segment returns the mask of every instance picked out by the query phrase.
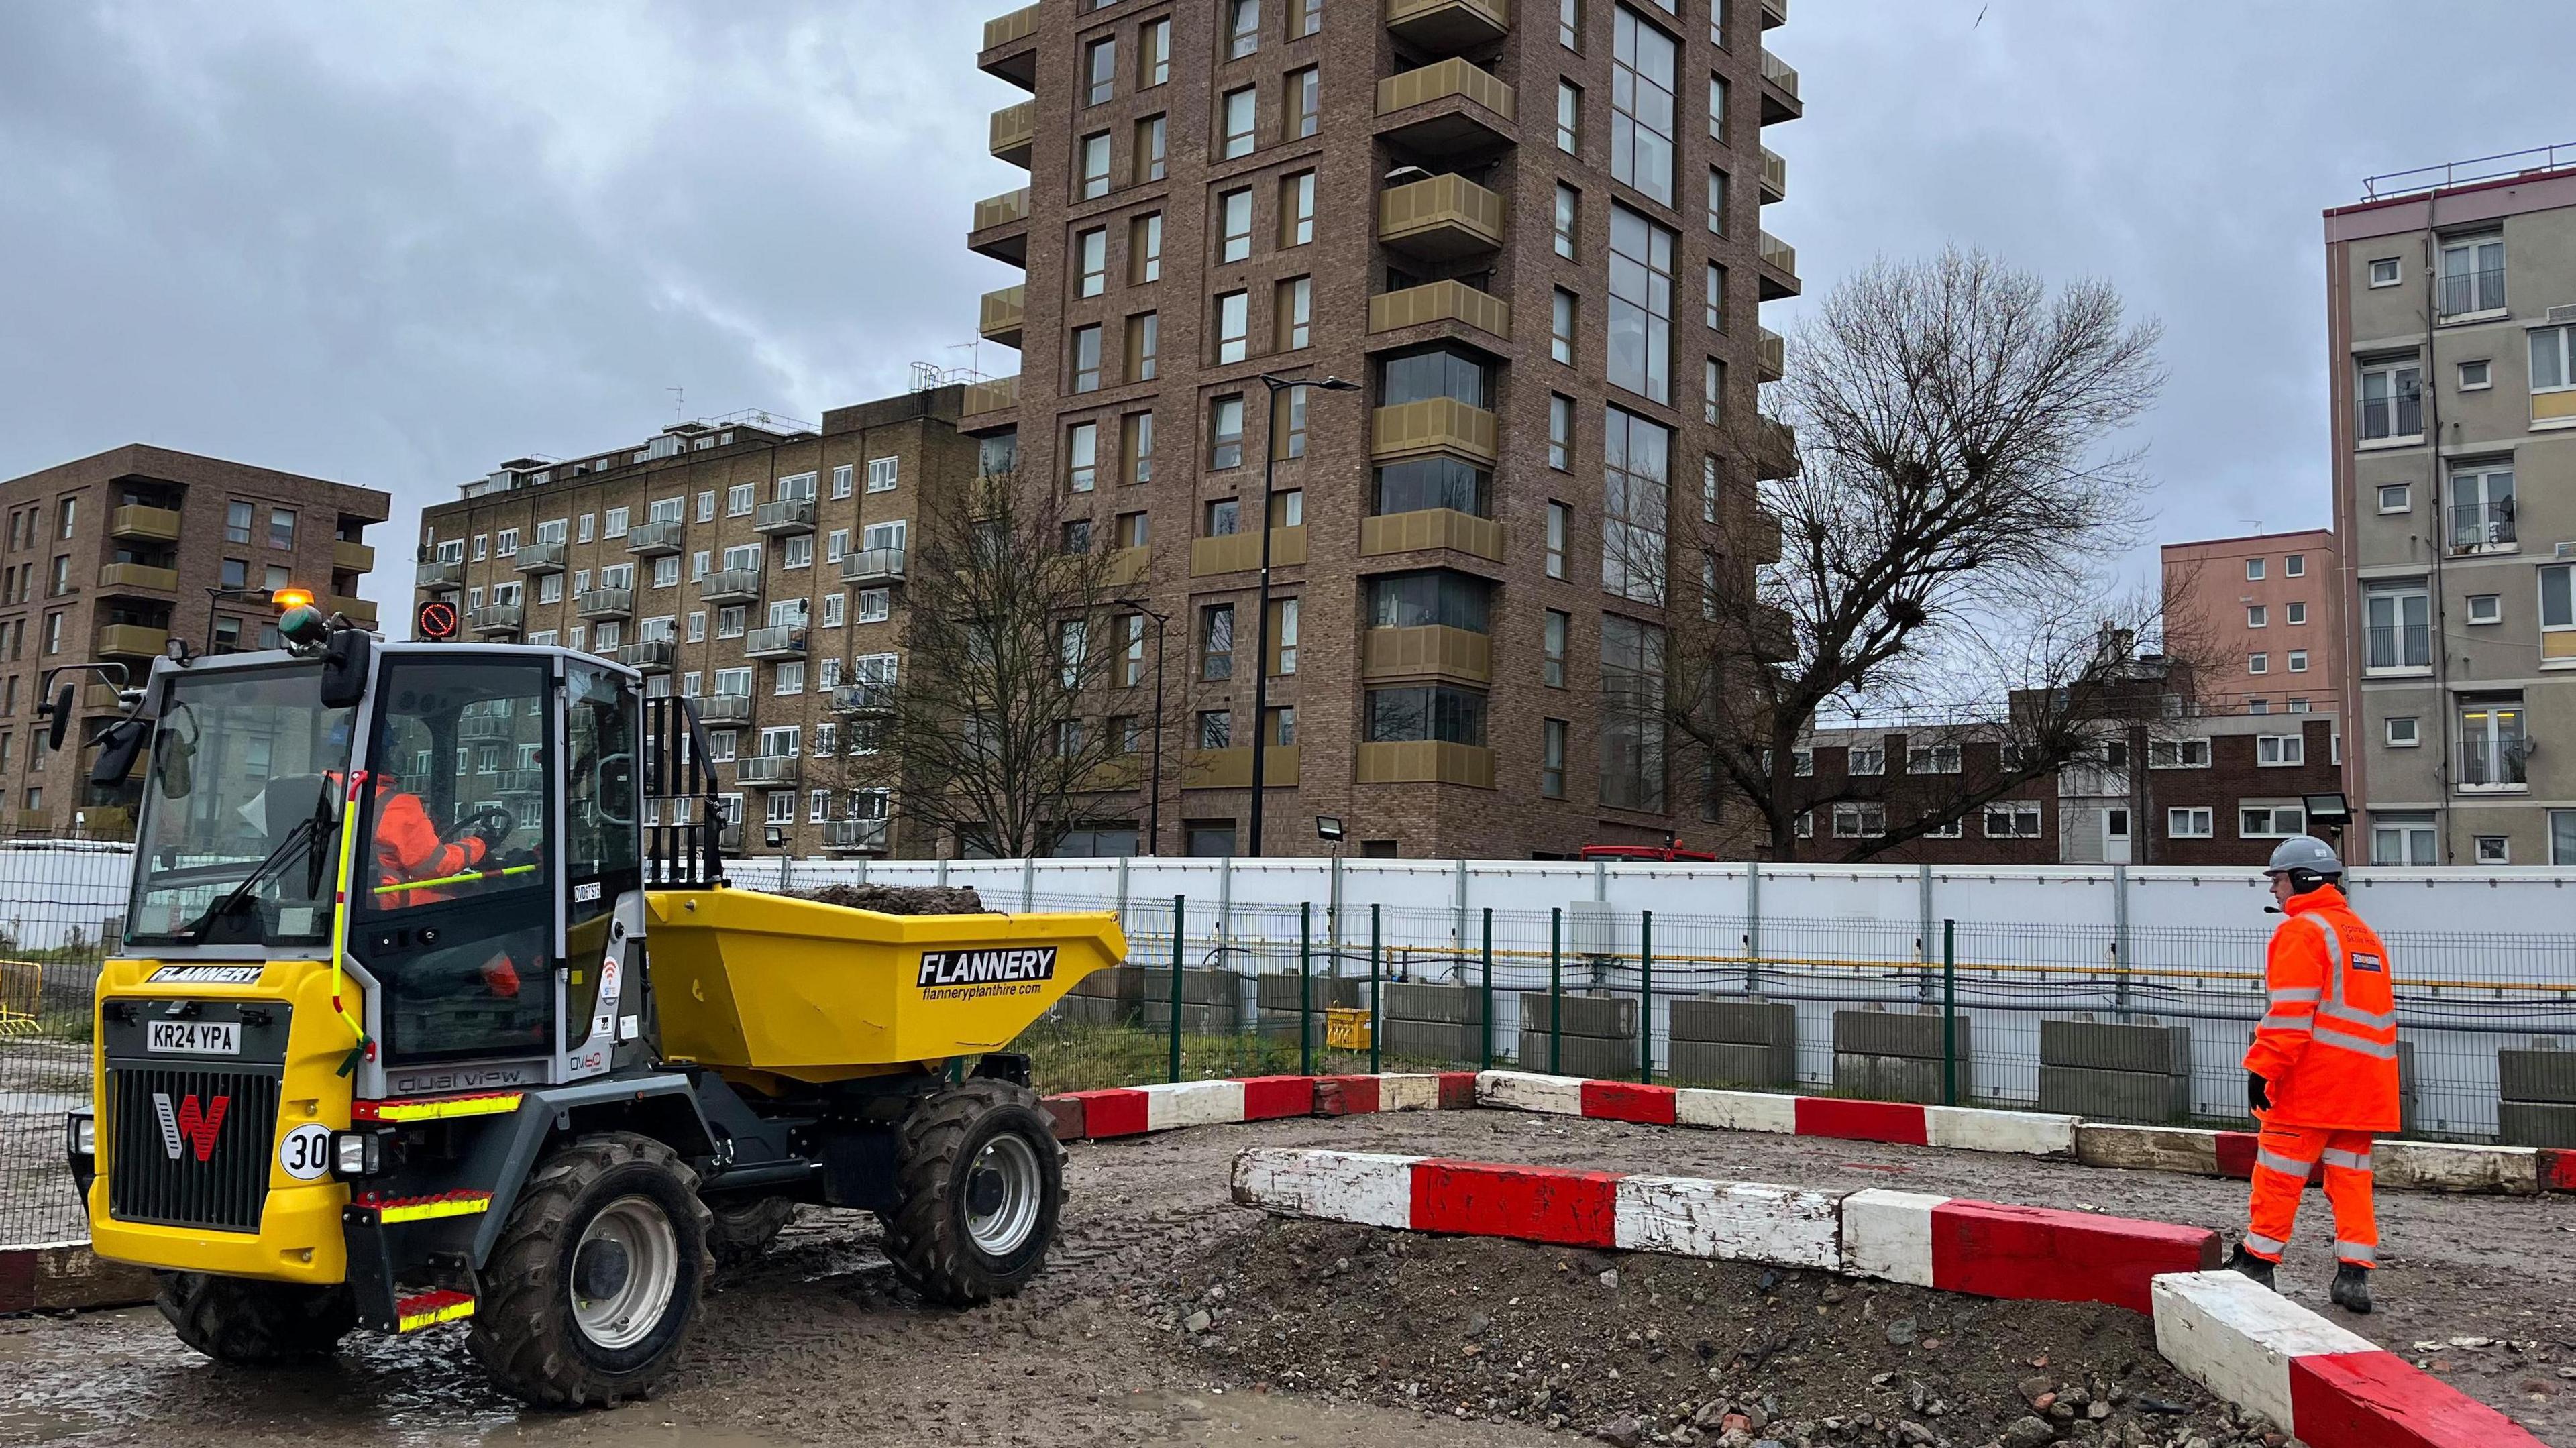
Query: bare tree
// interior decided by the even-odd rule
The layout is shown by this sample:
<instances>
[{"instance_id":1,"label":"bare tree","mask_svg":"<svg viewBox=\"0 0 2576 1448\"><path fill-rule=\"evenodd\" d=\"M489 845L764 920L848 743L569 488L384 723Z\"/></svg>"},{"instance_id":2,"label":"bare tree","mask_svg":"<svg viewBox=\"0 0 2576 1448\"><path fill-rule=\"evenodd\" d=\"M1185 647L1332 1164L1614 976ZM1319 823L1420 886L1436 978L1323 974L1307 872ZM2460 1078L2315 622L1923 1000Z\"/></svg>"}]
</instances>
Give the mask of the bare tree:
<instances>
[{"instance_id":1,"label":"bare tree","mask_svg":"<svg viewBox=\"0 0 2576 1448\"><path fill-rule=\"evenodd\" d=\"M1089 521L1066 513L1051 488L1003 475L934 498L917 523L907 568L906 655L894 683L858 683L848 767L861 781L891 789L904 820L1007 857L1043 856L1071 828L1134 814L1134 736L1098 716L1113 654L1106 641L1123 574L1107 548L1093 546Z\"/></svg>"},{"instance_id":2,"label":"bare tree","mask_svg":"<svg viewBox=\"0 0 2576 1448\"><path fill-rule=\"evenodd\" d=\"M2134 663L2104 638L2138 631L2152 610L2132 605L2106 610L2103 573L2138 537L2145 484L2137 453L2108 445L2160 387L2156 323L2130 323L2107 283L2079 281L2057 291L1982 254L1950 251L1921 264L1880 263L1837 288L1789 347L1787 374L1773 398L1789 428L1762 419L1741 438L1744 455L1769 462L1747 509L1726 498L1707 500L1675 542L1697 552L1697 601L1671 599L1666 721L1699 752L1713 783L1759 812L1773 857L1795 858L1797 816L1818 803L1793 756L1822 713L1966 718L1982 703L1996 726L2016 734L2012 778L1949 800L1882 848L1948 823L2015 785L2078 761L2100 731L2074 727L2083 708L2102 705ZM2066 704L2017 721L2004 700L2036 695Z\"/></svg>"}]
</instances>

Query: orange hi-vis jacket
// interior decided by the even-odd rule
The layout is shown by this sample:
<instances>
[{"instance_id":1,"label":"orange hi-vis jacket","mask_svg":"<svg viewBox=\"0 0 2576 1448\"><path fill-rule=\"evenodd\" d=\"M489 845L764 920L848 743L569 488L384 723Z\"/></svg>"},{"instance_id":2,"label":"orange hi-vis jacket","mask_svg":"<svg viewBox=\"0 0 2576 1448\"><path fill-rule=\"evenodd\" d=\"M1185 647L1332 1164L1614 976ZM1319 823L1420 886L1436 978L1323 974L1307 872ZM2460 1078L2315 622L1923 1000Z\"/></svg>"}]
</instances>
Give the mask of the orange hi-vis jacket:
<instances>
[{"instance_id":1,"label":"orange hi-vis jacket","mask_svg":"<svg viewBox=\"0 0 2576 1448\"><path fill-rule=\"evenodd\" d=\"M2390 1132L2401 1126L2394 998L2387 952L2371 928L2351 911L2339 887L2328 885L2286 901L2285 918L2270 941L2266 970L2268 1006L2244 1063L2247 1070L2266 1079L2272 1106L2266 1124Z\"/></svg>"}]
</instances>

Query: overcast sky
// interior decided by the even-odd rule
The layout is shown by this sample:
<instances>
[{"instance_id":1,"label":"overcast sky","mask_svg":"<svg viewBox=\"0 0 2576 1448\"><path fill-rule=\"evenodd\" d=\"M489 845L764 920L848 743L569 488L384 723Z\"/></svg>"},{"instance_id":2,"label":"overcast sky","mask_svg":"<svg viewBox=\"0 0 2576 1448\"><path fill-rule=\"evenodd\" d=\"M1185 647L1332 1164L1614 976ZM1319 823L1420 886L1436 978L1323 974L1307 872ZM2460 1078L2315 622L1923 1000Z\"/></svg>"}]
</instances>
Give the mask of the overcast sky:
<instances>
[{"instance_id":1,"label":"overcast sky","mask_svg":"<svg viewBox=\"0 0 2576 1448\"><path fill-rule=\"evenodd\" d=\"M982 20L1008 0L324 3L15 0L0 18L0 478L136 440L388 489L396 500L370 597L401 600L419 508L513 455L568 455L639 441L673 416L675 385L696 417L764 407L799 417L904 389L913 361L971 366L977 295L1019 276L962 248L972 201L1026 180L985 153L986 115L1021 93L972 69ZM2363 175L2575 139L2559 0L2136 3L2123 0L1792 0L1792 23L1766 39L1801 75L1808 116L1763 138L1790 163L1790 201L1766 209L1765 227L1798 247L1810 298L1874 255L1917 256L1955 240L2059 277L2100 275L2165 324L2171 382L2144 427L2167 539L2324 524L2328 517L2320 209L2357 199ZM1015 371L1015 353L986 345L985 371ZM1763 309L1773 328L1795 325L1796 301ZM1368 13L1377 0L1330 0L1328 12Z\"/></svg>"}]
</instances>

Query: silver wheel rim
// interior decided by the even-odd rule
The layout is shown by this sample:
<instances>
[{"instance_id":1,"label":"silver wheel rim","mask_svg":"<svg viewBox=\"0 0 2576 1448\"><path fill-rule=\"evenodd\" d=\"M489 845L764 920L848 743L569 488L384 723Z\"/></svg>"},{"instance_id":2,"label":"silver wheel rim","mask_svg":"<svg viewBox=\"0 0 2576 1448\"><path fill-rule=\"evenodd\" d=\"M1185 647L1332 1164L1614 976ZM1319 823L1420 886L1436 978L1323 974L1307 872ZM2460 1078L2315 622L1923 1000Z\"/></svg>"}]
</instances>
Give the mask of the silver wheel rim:
<instances>
[{"instance_id":1,"label":"silver wheel rim","mask_svg":"<svg viewBox=\"0 0 2576 1448\"><path fill-rule=\"evenodd\" d=\"M659 1325L674 1295L678 1279L679 1249L672 1223L659 1204L641 1195L619 1198L600 1210L586 1225L572 1258L575 1268L567 1288L575 1319L585 1338L602 1349L614 1351L635 1346ZM622 1279L596 1297L585 1297L580 1266L586 1252L611 1246L624 1252L626 1268Z\"/></svg>"},{"instance_id":2,"label":"silver wheel rim","mask_svg":"<svg viewBox=\"0 0 2576 1448\"><path fill-rule=\"evenodd\" d=\"M1036 1154L1025 1138L1012 1131L993 1136L978 1152L966 1175L967 1198L966 1225L969 1238L979 1250L990 1256L1006 1256L1025 1245L1036 1228L1043 1192L1042 1178ZM988 1210L977 1211L973 1205L979 1195L990 1195L987 1183L999 1190Z\"/></svg>"}]
</instances>

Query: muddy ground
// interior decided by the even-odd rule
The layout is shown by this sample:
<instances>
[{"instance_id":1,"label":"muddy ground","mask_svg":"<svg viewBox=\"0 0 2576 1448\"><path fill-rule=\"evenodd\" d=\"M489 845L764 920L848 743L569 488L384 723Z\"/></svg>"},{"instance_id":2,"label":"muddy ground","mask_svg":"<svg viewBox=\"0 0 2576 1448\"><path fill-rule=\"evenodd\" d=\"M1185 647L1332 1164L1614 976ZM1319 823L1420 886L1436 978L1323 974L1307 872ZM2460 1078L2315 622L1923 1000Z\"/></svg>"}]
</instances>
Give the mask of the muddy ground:
<instances>
[{"instance_id":1,"label":"muddy ground","mask_svg":"<svg viewBox=\"0 0 2576 1448\"><path fill-rule=\"evenodd\" d=\"M176 1344L150 1310L0 1321L0 1442L203 1445L507 1443L583 1445L961 1444L1494 1445L1565 1444L1605 1430L1613 1440L1754 1444L1989 1444L2050 1427L2053 1442L2219 1447L2247 1432L2154 1357L2145 1319L2107 1309L1996 1305L1889 1286L1756 1268L1271 1221L1228 1200L1227 1165L1244 1144L1331 1146L1853 1188L1882 1185L2235 1227L2243 1184L1956 1153L1477 1112L1278 1122L1071 1149L1065 1239L1052 1269L1020 1299L967 1313L927 1310L891 1289L868 1217L812 1212L762 1265L721 1285L687 1365L661 1399L608 1414L527 1414L481 1385L452 1329L400 1343L357 1338L336 1365L263 1375L221 1369ZM2380 1315L2345 1322L2528 1424L2547 1442L2576 1445L2576 1208L2567 1201L2385 1195ZM2282 1280L2294 1296L2326 1312L2323 1202L2314 1196Z\"/></svg>"}]
</instances>

